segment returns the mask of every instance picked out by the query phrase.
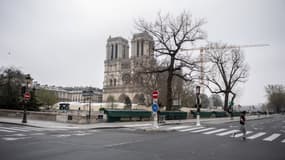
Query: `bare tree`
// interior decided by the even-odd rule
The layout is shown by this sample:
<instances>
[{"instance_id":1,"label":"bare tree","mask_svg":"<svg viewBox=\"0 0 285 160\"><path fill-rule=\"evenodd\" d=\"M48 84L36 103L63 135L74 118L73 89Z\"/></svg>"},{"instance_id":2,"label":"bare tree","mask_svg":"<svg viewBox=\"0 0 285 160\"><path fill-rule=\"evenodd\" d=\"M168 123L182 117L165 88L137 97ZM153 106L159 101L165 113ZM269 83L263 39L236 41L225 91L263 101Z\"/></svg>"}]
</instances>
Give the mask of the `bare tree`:
<instances>
[{"instance_id":1,"label":"bare tree","mask_svg":"<svg viewBox=\"0 0 285 160\"><path fill-rule=\"evenodd\" d=\"M248 66L245 61L242 51L238 48L233 48L225 44L217 43L210 43L208 47L209 48L206 52L206 58L209 63L208 69L209 67L208 73L205 78L208 83L206 86L213 93L217 94L224 93L224 110L229 111L229 103L230 93L232 96L230 102L232 105L237 94L234 91L235 87L240 83L246 82L248 75Z\"/></svg>"},{"instance_id":2,"label":"bare tree","mask_svg":"<svg viewBox=\"0 0 285 160\"><path fill-rule=\"evenodd\" d=\"M160 65L161 67L157 68L152 71L157 73L168 72L166 83L167 82L167 99L166 110L172 110L172 100L173 102L172 85L173 77L177 76L182 79L187 81L192 80L192 72L196 65L196 64L186 52L181 52L181 48L187 45L193 45L196 41L204 39L206 36L205 32L201 30L202 25L205 24L205 20L198 19L197 21L193 20L192 15L185 11L178 16L174 17L168 14L162 16L159 12L157 19L153 22L148 22L144 19L140 19L136 22L136 26L138 30L142 32L146 32L154 38L154 52L158 59L162 62ZM182 69L187 67L189 72L176 72L184 70Z\"/></svg>"}]
</instances>

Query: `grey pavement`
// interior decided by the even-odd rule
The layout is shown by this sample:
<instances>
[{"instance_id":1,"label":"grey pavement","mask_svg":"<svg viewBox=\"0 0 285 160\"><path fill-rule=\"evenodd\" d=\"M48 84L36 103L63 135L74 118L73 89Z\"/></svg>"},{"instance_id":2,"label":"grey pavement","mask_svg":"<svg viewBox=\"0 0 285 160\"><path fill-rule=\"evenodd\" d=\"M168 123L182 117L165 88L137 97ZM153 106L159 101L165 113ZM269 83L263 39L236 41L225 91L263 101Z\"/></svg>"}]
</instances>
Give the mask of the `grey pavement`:
<instances>
[{"instance_id":1,"label":"grey pavement","mask_svg":"<svg viewBox=\"0 0 285 160\"><path fill-rule=\"evenodd\" d=\"M22 119L16 118L14 118L0 117L0 123L4 123L22 125L37 127L46 128L55 128L76 129L98 129L119 128L138 128L143 127L148 128L152 128L153 122L154 121L124 122L117 122L107 123L107 122L87 124L76 124L57 122L53 121L33 120L29 120L28 118L28 123L24 124L22 123ZM217 124L231 122L239 121L239 117L234 117L234 119L230 119L229 117L224 117L226 118L210 118L200 119L201 124ZM176 125L183 124L196 123L196 119L188 119L184 120L168 120L161 124L159 125L171 125L178 124ZM258 116L254 115L252 116L247 116L247 120L253 120L266 118L270 118L271 116L262 115Z\"/></svg>"}]
</instances>

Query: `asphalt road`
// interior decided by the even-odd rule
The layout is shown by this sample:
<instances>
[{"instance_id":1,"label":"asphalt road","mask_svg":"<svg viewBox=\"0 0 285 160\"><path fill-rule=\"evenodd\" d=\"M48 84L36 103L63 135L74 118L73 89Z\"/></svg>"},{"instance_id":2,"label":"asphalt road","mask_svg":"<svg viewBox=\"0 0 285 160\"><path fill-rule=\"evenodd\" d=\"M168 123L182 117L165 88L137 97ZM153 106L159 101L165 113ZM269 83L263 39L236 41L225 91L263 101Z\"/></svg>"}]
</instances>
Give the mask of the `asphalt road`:
<instances>
[{"instance_id":1,"label":"asphalt road","mask_svg":"<svg viewBox=\"0 0 285 160\"><path fill-rule=\"evenodd\" d=\"M16 160L20 159L35 160L49 160L53 159L68 160L91 160L89 159L104 160L129 160L161 159L170 160L188 159L195 160L229 160L227 159L236 160L248 159L259 160L285 160L285 142L282 141L285 139L285 116L276 115L272 118L252 121L247 122L247 129L253 132L250 136L255 134L264 133L264 135L256 138L243 141L239 138L234 138L229 135L225 136L219 136L216 134L203 134L207 131L200 132L197 130L182 129L171 131L149 131L126 129L85 130L47 130L29 127L4 124L0 124L0 150L1 160ZM211 128L216 130L227 129L230 131L238 128L238 122L233 123L217 124L205 124L203 129ZM278 134L278 137L271 141L264 141L265 137L269 137L273 134ZM182 126L163 126L164 129L176 127Z\"/></svg>"}]
</instances>

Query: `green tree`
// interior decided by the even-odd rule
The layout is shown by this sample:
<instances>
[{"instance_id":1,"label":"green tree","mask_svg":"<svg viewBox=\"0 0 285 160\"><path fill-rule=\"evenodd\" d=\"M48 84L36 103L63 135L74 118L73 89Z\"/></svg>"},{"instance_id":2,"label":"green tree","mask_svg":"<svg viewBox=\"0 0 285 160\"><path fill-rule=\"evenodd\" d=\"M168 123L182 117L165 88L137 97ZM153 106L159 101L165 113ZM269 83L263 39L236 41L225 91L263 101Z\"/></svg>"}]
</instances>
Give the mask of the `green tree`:
<instances>
[{"instance_id":1,"label":"green tree","mask_svg":"<svg viewBox=\"0 0 285 160\"><path fill-rule=\"evenodd\" d=\"M132 103L129 97L127 96L125 99L124 105L125 103L125 109L131 109L132 105Z\"/></svg>"},{"instance_id":2,"label":"green tree","mask_svg":"<svg viewBox=\"0 0 285 160\"><path fill-rule=\"evenodd\" d=\"M188 107L192 108L195 107L196 100L196 96L194 92L192 84L189 82L187 82L183 84L183 89L181 97L181 103L183 107Z\"/></svg>"},{"instance_id":3,"label":"green tree","mask_svg":"<svg viewBox=\"0 0 285 160\"><path fill-rule=\"evenodd\" d=\"M22 99L21 88L22 85L25 85L25 75L19 70L15 68L11 67L9 68L2 68L0 72L0 106L1 108L16 109L20 109L22 108L21 103Z\"/></svg>"},{"instance_id":4,"label":"green tree","mask_svg":"<svg viewBox=\"0 0 285 160\"><path fill-rule=\"evenodd\" d=\"M201 102L201 107L204 108L208 108L210 103L208 96L205 94L200 94Z\"/></svg>"},{"instance_id":5,"label":"green tree","mask_svg":"<svg viewBox=\"0 0 285 160\"><path fill-rule=\"evenodd\" d=\"M220 96L217 94L212 94L210 98L212 101L214 107L223 106L223 102L222 101L221 96Z\"/></svg>"},{"instance_id":6,"label":"green tree","mask_svg":"<svg viewBox=\"0 0 285 160\"><path fill-rule=\"evenodd\" d=\"M36 97L37 97L40 104L42 105L51 106L58 102L58 99L56 93L53 91L52 91L45 89L37 89L36 92Z\"/></svg>"},{"instance_id":7,"label":"green tree","mask_svg":"<svg viewBox=\"0 0 285 160\"><path fill-rule=\"evenodd\" d=\"M269 85L265 87L265 88L267 95L268 103L267 105L269 109L270 107L273 111L278 113L282 111L285 111L285 89L284 85Z\"/></svg>"}]
</instances>

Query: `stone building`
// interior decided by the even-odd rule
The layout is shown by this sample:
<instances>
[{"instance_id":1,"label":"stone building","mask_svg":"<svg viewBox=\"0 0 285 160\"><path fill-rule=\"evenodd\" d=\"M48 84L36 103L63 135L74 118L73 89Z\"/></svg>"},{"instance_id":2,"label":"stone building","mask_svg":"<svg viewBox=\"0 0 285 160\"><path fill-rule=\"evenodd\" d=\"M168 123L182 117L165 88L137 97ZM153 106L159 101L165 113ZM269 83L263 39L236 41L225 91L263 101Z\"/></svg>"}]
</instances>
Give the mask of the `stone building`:
<instances>
[{"instance_id":1,"label":"stone building","mask_svg":"<svg viewBox=\"0 0 285 160\"><path fill-rule=\"evenodd\" d=\"M130 44L131 44L131 53L128 40L122 37L109 37L107 41L106 50L106 59L104 63L104 67L105 69L104 73L103 96L103 102L111 101L120 102L125 102L126 99L128 99L133 103L139 104L143 104L145 100L150 98L150 95L145 95L142 88L141 82L141 78L136 75L136 70L142 69L142 66L147 66L153 58L153 46L154 44L153 39L150 35L145 32L142 33L134 34Z\"/></svg>"}]
</instances>

